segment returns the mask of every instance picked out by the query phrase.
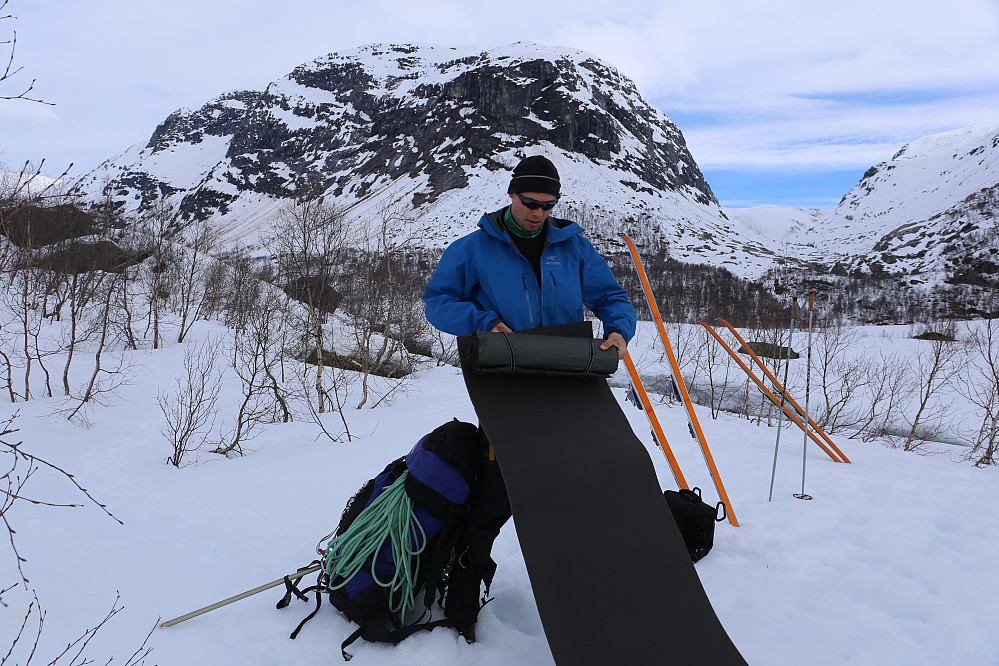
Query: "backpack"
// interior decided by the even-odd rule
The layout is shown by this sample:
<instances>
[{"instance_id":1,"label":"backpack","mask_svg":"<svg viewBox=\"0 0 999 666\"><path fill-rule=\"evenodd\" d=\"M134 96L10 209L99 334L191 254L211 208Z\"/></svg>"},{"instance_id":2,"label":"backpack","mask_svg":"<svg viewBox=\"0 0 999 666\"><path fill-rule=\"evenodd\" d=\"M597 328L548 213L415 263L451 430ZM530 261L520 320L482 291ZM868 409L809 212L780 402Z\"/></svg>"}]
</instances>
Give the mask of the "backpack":
<instances>
[{"instance_id":1,"label":"backpack","mask_svg":"<svg viewBox=\"0 0 999 666\"><path fill-rule=\"evenodd\" d=\"M451 619L423 622L435 603L442 604L456 544L462 535L470 495L475 484L479 435L476 426L453 419L421 438L408 454L388 464L381 473L363 485L347 503L336 530L320 554L322 567L316 585L301 591L296 588L301 579L285 579L287 591L277 608L287 607L293 593L304 600L309 591L316 591L316 608L292 633L293 640L307 621L319 611L321 595L327 592L331 603L359 628L340 645L344 660L352 658L345 649L358 639L396 644L413 633L441 626L455 626ZM412 617L420 609L423 613L413 621Z\"/></svg>"},{"instance_id":2,"label":"backpack","mask_svg":"<svg viewBox=\"0 0 999 666\"><path fill-rule=\"evenodd\" d=\"M696 487L691 490L683 489L678 491L668 490L664 491L665 498L693 562L700 561L713 547L714 523L726 519L725 503L720 502L713 508L701 499L701 490ZM716 516L720 507L722 513L720 517Z\"/></svg>"}]
</instances>

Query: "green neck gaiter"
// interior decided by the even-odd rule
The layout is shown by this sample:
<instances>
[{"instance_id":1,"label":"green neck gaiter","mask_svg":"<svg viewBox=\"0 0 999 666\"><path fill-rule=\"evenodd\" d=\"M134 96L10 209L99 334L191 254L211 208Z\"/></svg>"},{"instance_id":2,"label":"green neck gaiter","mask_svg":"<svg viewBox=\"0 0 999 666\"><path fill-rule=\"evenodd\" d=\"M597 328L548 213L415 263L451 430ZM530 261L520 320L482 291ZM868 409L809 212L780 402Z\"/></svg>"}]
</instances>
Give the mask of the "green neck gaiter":
<instances>
[{"instance_id":1,"label":"green neck gaiter","mask_svg":"<svg viewBox=\"0 0 999 666\"><path fill-rule=\"evenodd\" d=\"M542 224L538 229L532 232L527 231L520 227L515 220L512 214L510 205L503 210L502 219L507 230L513 235L520 238L535 238L543 232L547 224Z\"/></svg>"}]
</instances>

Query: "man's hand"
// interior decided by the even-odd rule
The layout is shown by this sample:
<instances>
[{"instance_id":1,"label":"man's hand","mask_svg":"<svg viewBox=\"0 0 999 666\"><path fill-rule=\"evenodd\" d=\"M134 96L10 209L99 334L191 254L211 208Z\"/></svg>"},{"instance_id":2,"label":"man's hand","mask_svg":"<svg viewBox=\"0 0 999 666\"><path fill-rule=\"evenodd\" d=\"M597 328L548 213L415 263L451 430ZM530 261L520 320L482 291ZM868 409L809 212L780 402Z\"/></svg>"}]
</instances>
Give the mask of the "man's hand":
<instances>
[{"instance_id":1,"label":"man's hand","mask_svg":"<svg viewBox=\"0 0 999 666\"><path fill-rule=\"evenodd\" d=\"M494 325L490 332L497 332L512 333L515 332L506 325L506 324L501 321Z\"/></svg>"},{"instance_id":2,"label":"man's hand","mask_svg":"<svg viewBox=\"0 0 999 666\"><path fill-rule=\"evenodd\" d=\"M616 332L612 332L608 337L600 346L600 350L607 350L612 346L616 347L619 359L623 359L627 352L626 342L622 335Z\"/></svg>"}]
</instances>

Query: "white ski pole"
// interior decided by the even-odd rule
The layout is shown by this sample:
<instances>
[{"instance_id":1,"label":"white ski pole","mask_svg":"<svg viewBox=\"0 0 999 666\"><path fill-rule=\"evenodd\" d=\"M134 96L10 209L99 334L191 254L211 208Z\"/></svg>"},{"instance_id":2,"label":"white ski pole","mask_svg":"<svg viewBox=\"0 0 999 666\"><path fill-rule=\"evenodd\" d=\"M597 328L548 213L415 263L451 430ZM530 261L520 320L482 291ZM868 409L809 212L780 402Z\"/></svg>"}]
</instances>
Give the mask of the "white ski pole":
<instances>
[{"instance_id":1,"label":"white ski pole","mask_svg":"<svg viewBox=\"0 0 999 666\"><path fill-rule=\"evenodd\" d=\"M319 570L323 568L323 564L315 564L294 573L218 602L162 623L158 626L163 627L169 627L214 610L221 607L286 583L286 579L298 579L308 574Z\"/></svg>"},{"instance_id":2,"label":"white ski pole","mask_svg":"<svg viewBox=\"0 0 999 666\"><path fill-rule=\"evenodd\" d=\"M815 290L813 288L809 293L808 343L807 348L806 387L803 421L804 429L804 436L802 462L802 482L801 493L793 495L797 498L804 500L812 500L811 496L805 493L804 489L805 485L805 476L807 456L808 432L809 423L808 416L810 388L813 316Z\"/></svg>"},{"instance_id":3,"label":"white ski pole","mask_svg":"<svg viewBox=\"0 0 999 666\"><path fill-rule=\"evenodd\" d=\"M781 394L781 402L778 417L778 425L776 437L769 496L768 501L772 501L772 496L773 492L781 431L783 421L789 372L789 366L791 358L791 345L794 327L797 320L797 304L796 299L792 296L791 303L791 320L789 328L789 335L786 348L784 381L782 385L784 389Z\"/></svg>"}]
</instances>

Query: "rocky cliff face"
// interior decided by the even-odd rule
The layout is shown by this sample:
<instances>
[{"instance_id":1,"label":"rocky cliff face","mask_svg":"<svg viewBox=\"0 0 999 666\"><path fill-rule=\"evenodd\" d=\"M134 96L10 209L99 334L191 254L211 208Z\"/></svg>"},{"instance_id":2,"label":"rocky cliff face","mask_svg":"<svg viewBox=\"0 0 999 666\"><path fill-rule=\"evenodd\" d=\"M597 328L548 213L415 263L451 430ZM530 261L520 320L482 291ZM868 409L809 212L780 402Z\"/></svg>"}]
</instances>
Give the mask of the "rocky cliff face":
<instances>
[{"instance_id":1,"label":"rocky cliff face","mask_svg":"<svg viewBox=\"0 0 999 666\"><path fill-rule=\"evenodd\" d=\"M569 210L585 209L600 223L592 235L611 244L619 231L669 242L679 258L705 259L705 253L742 265L746 246L758 265L769 263L766 246L731 228L674 123L643 99L632 82L618 71L583 52L529 43L489 50L415 45L375 45L330 55L301 66L261 91L225 93L199 109L175 111L156 128L148 142L106 162L76 185L93 199L112 198L124 213L139 216L161 200L180 215L181 224L210 217L230 239L253 243L282 204L298 195L330 197L360 219L376 218L390 208L411 220L407 232L425 244L440 245L472 229L481 213L504 205L510 169L526 154L545 154L554 160L562 173L564 197Z\"/></svg>"}]
</instances>

